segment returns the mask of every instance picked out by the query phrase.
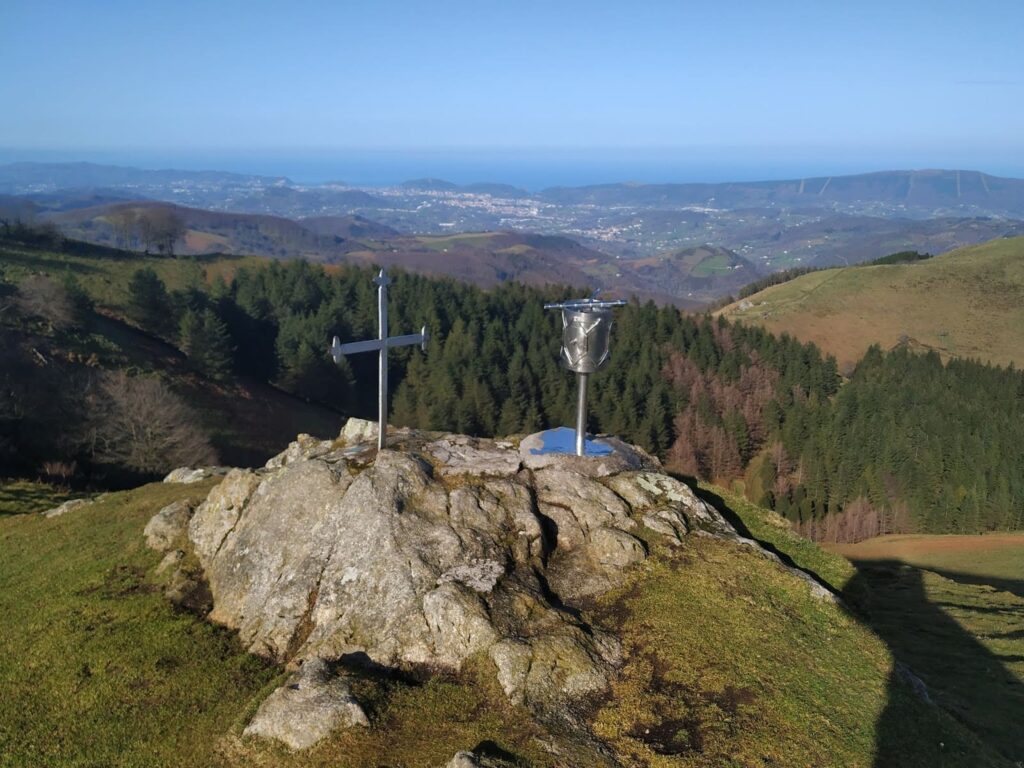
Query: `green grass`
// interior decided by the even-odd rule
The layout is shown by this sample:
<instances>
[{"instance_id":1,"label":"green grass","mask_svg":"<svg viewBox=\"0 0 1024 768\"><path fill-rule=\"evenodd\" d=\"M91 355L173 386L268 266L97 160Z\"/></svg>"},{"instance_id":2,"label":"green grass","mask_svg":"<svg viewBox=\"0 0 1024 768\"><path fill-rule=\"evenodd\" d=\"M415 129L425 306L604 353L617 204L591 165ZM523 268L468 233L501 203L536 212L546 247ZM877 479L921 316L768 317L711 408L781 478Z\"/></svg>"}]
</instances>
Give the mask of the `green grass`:
<instances>
[{"instance_id":1,"label":"green grass","mask_svg":"<svg viewBox=\"0 0 1024 768\"><path fill-rule=\"evenodd\" d=\"M3 617L0 646L0 766L76 766L210 765L213 746L264 686L278 676L278 671L244 652L233 635L186 614L176 614L147 576L157 558L143 547L140 531L146 520L162 506L179 497L201 498L207 486L151 485L131 492L114 494L90 506L50 520L34 515L0 519L0 612Z\"/></svg>"},{"instance_id":2,"label":"green grass","mask_svg":"<svg viewBox=\"0 0 1024 768\"><path fill-rule=\"evenodd\" d=\"M565 738L504 701L487 659L477 659L459 676L439 676L420 686L366 678L355 689L371 714L372 727L338 733L308 752L296 754L240 735L260 700L282 680L282 671L244 652L233 634L169 607L153 570L160 557L144 548L141 531L149 517L168 502L183 497L198 501L213 483L198 485L155 484L117 494L51 521L33 514L0 517L0 758L0 766L325 766L371 768L382 765L430 768L444 764L455 751L481 746L517 765L603 765L592 746ZM653 557L633 572L627 584L603 598L588 618L624 638L624 665L613 694L594 712L594 731L609 742L622 764L658 766L1010 766L938 708L925 705L891 678L892 654L871 627L839 606L812 599L805 584L743 547L692 536L681 549L669 551L652 538ZM793 536L774 516L748 504L734 510L746 528L804 566L815 565L836 585L857 579L846 561ZM7 488L8 508L35 509L39 489L27 484ZM544 749L554 738L564 751L559 757Z\"/></svg>"},{"instance_id":3,"label":"green grass","mask_svg":"<svg viewBox=\"0 0 1024 768\"><path fill-rule=\"evenodd\" d=\"M0 275L15 283L31 273L42 272L59 277L70 272L99 305L122 310L128 293L128 285L135 271L148 266L159 275L170 291L213 281L219 275L229 280L234 271L243 266L256 267L266 265L268 259L254 256L237 257L229 256L214 256L169 258L125 252L123 256L82 255L49 251L0 242Z\"/></svg>"},{"instance_id":4,"label":"green grass","mask_svg":"<svg viewBox=\"0 0 1024 768\"><path fill-rule=\"evenodd\" d=\"M702 483L698 489L705 499L728 515L739 530L746 529L747 534L790 560L792 564L816 576L820 581L838 593L843 592L856 571L847 559L827 551L807 539L795 534L786 520L776 513L753 504L739 494L718 486Z\"/></svg>"},{"instance_id":5,"label":"green grass","mask_svg":"<svg viewBox=\"0 0 1024 768\"><path fill-rule=\"evenodd\" d=\"M933 699L976 733L1018 763L1024 759L1024 735L1020 728L1020 713L1024 711L1024 596L970 581L959 580L892 561L864 561L859 564L859 576L871 597L866 607L872 626L928 686Z\"/></svg>"},{"instance_id":6,"label":"green grass","mask_svg":"<svg viewBox=\"0 0 1024 768\"><path fill-rule=\"evenodd\" d=\"M917 347L935 349L945 356L971 357L999 364L1024 364L1024 237L1000 239L956 250L928 260L909 264L852 267L812 273L764 290L721 311L726 317L763 326L776 333L787 332L804 341L813 341L844 364L854 363L873 342L888 348L898 344L905 335Z\"/></svg>"},{"instance_id":7,"label":"green grass","mask_svg":"<svg viewBox=\"0 0 1024 768\"><path fill-rule=\"evenodd\" d=\"M22 480L0 481L0 516L33 513L41 513L59 505L76 495L48 484Z\"/></svg>"},{"instance_id":8,"label":"green grass","mask_svg":"<svg viewBox=\"0 0 1024 768\"><path fill-rule=\"evenodd\" d=\"M729 257L725 254L719 253L702 260L694 267L690 274L693 277L701 278L704 277L712 277L719 274L724 274L730 272L732 265Z\"/></svg>"},{"instance_id":9,"label":"green grass","mask_svg":"<svg viewBox=\"0 0 1024 768\"><path fill-rule=\"evenodd\" d=\"M995 586L1004 581L1010 582L1024 580L1024 532L1012 533L995 533L980 535L922 535L916 534L883 536L852 545L833 545L832 549L854 560L896 560L919 568L941 572L954 572L975 577Z\"/></svg>"},{"instance_id":10,"label":"green grass","mask_svg":"<svg viewBox=\"0 0 1024 768\"><path fill-rule=\"evenodd\" d=\"M716 541L690 539L679 554L659 553L630 584L603 599L606 612L620 619L628 660L610 701L597 716L596 731L633 765L666 766L990 766L1011 764L941 709L925 704L894 676L892 653L860 611L851 612L851 601L864 598L864 588L850 562L794 535L777 516L710 485L701 490L716 505L730 504L730 514L752 535L772 545L778 553L842 590L846 608L812 600L806 587L756 555Z\"/></svg>"},{"instance_id":11,"label":"green grass","mask_svg":"<svg viewBox=\"0 0 1024 768\"><path fill-rule=\"evenodd\" d=\"M540 744L551 737L522 710L507 705L489 670L486 676L471 668L462 679L437 678L420 687L367 680L357 690L374 717L374 728L351 731L299 755L239 735L258 704L283 678L283 671L244 651L234 634L187 613L174 611L163 595L153 571L160 557L143 547L142 528L155 512L177 498L202 499L212 483L193 485L153 484L128 492L110 494L101 501L51 520L31 514L0 518L0 766L176 766L360 766L397 765L430 767L446 763L456 751L490 743L497 754L514 754L536 766L552 765L555 760ZM4 487L6 508L24 512L38 507L39 488L23 483Z\"/></svg>"}]
</instances>

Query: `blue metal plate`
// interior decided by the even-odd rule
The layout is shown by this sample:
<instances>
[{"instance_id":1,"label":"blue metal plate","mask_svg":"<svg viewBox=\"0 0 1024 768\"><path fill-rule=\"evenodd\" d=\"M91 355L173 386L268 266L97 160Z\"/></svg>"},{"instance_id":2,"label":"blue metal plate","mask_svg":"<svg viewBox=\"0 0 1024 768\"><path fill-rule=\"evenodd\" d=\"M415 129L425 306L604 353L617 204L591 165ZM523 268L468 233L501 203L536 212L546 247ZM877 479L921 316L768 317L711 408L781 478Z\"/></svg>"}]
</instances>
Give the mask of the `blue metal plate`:
<instances>
[{"instance_id":1,"label":"blue metal plate","mask_svg":"<svg viewBox=\"0 0 1024 768\"><path fill-rule=\"evenodd\" d=\"M538 449L531 449L531 454L537 455L552 454L575 454L575 430L567 427L558 427L541 433L542 447ZM607 456L614 452L613 447L598 439L592 439L588 437L585 441L584 451L586 456Z\"/></svg>"}]
</instances>

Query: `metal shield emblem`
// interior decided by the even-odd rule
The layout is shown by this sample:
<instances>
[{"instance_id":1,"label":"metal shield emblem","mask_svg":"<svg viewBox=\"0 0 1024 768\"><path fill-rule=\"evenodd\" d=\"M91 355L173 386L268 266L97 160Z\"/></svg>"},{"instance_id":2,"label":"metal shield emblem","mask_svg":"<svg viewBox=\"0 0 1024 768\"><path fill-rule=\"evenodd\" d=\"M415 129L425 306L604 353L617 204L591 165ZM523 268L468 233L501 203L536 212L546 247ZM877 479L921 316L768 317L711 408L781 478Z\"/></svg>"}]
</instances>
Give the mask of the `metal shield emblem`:
<instances>
[{"instance_id":1,"label":"metal shield emblem","mask_svg":"<svg viewBox=\"0 0 1024 768\"><path fill-rule=\"evenodd\" d=\"M609 353L609 341L612 318L611 311L602 309L588 311L564 309L562 316L563 322L562 361L564 366L570 370L579 373L594 373L607 361Z\"/></svg>"}]
</instances>

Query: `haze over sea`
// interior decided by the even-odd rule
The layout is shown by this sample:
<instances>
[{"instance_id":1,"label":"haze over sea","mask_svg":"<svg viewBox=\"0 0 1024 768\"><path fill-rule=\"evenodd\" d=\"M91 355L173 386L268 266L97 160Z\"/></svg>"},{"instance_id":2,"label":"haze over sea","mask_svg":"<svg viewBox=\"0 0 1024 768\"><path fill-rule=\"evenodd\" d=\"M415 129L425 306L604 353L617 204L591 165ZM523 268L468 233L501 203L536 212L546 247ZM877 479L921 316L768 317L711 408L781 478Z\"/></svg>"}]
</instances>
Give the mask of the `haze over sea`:
<instances>
[{"instance_id":1,"label":"haze over sea","mask_svg":"<svg viewBox=\"0 0 1024 768\"><path fill-rule=\"evenodd\" d=\"M155 169L208 170L286 177L299 184L342 182L356 186L391 186L415 178L437 178L461 184L488 182L511 184L532 191L554 186L575 186L621 182L664 183L754 181L851 174L885 170L935 168L980 170L998 176L1024 177L1024 158L998 153L987 154L904 150L853 149L845 153L811 147L761 148L732 147L600 148L549 148L395 149L373 148L334 149L158 150L33 150L0 148L0 163L24 161L47 162L89 162Z\"/></svg>"}]
</instances>

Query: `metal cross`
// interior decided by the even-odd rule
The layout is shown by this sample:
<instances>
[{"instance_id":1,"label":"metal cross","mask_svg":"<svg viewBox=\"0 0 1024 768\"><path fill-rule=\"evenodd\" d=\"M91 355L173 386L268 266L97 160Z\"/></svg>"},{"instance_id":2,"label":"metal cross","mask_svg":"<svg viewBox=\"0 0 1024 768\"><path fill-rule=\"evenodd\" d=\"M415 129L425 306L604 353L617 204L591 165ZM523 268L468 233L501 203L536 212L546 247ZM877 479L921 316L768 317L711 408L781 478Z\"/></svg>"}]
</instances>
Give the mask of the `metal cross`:
<instances>
[{"instance_id":1,"label":"metal cross","mask_svg":"<svg viewBox=\"0 0 1024 768\"><path fill-rule=\"evenodd\" d=\"M373 282L378 286L378 308L379 334L378 339L341 344L338 337L334 337L330 352L336 364L340 364L345 355L371 351L379 351L379 420L378 449L384 449L386 442L388 390L387 349L418 344L425 353L430 336L425 325L419 333L388 338L388 328L387 287L391 282L382 268Z\"/></svg>"}]
</instances>

